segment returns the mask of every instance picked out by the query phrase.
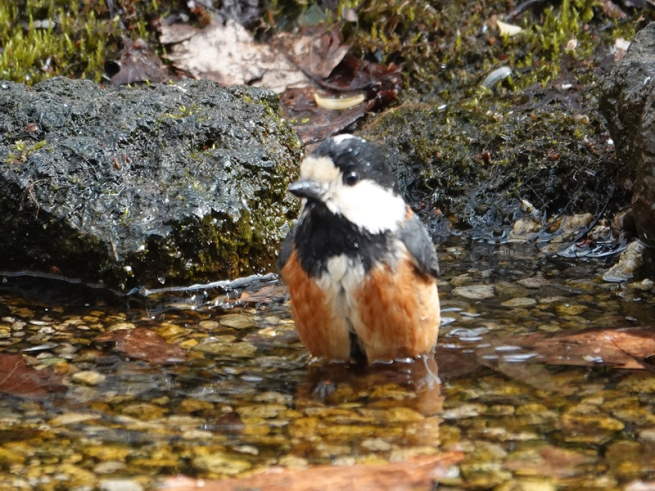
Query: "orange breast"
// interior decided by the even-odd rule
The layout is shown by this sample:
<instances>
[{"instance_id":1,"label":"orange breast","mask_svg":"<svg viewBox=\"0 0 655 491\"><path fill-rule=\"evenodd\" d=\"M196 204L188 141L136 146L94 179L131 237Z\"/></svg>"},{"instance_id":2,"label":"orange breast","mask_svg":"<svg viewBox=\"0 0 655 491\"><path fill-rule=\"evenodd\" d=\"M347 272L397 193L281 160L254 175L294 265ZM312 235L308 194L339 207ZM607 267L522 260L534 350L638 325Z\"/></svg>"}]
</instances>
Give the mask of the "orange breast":
<instances>
[{"instance_id":1,"label":"orange breast","mask_svg":"<svg viewBox=\"0 0 655 491\"><path fill-rule=\"evenodd\" d=\"M335 315L335 309L315 280L307 275L300 265L296 251L294 251L280 273L282 278L287 284L290 290L292 311L296 328L302 342L312 355L336 361L348 361L350 356L350 343L349 332L346 320Z\"/></svg>"}]
</instances>

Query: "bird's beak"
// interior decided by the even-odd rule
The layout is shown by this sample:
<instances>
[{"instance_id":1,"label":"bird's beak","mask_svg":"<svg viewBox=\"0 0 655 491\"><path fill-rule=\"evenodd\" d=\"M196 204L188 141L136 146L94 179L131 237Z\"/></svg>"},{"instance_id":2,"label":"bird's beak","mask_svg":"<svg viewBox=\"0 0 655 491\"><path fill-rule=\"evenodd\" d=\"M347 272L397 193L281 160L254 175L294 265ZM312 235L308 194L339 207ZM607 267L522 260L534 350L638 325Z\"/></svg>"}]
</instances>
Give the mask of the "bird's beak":
<instances>
[{"instance_id":1,"label":"bird's beak","mask_svg":"<svg viewBox=\"0 0 655 491\"><path fill-rule=\"evenodd\" d=\"M320 201L324 196L326 192L326 186L312 179L301 179L292 183L288 187L289 192L300 198L305 198Z\"/></svg>"}]
</instances>

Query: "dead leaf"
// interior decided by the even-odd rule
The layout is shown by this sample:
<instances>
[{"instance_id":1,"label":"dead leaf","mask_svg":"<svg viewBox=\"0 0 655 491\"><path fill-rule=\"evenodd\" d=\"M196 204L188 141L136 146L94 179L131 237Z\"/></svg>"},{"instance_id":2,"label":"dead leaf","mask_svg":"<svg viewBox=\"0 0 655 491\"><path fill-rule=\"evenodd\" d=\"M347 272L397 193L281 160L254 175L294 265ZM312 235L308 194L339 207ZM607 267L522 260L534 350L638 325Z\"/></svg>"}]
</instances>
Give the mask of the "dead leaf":
<instances>
[{"instance_id":1,"label":"dead leaf","mask_svg":"<svg viewBox=\"0 0 655 491\"><path fill-rule=\"evenodd\" d=\"M327 79L350 51L350 46L342 44L341 36L336 28L329 32L322 27L320 31L305 30L300 36L289 33L277 33L272 40L272 45L275 49L293 60L296 65L313 76L323 79Z\"/></svg>"},{"instance_id":2,"label":"dead leaf","mask_svg":"<svg viewBox=\"0 0 655 491\"><path fill-rule=\"evenodd\" d=\"M115 342L117 351L122 352L131 358L143 360L147 361L152 364L170 364L181 363L187 360L187 352L183 349L177 346L167 343L162 337L146 328L140 327L129 330L118 330L108 334L95 338L95 341L100 343L111 342Z\"/></svg>"},{"instance_id":3,"label":"dead leaf","mask_svg":"<svg viewBox=\"0 0 655 491\"><path fill-rule=\"evenodd\" d=\"M172 46L167 56L177 68L187 71L197 78L213 80L225 86L238 85L251 85L267 87L279 93L284 91L287 87L300 84L306 86L309 82L308 78L282 54L267 45L256 43L252 35L242 26L229 19L224 25L218 21L214 21L204 29L197 29L192 37ZM169 39L173 37L170 26L161 26L161 39Z\"/></svg>"},{"instance_id":4,"label":"dead leaf","mask_svg":"<svg viewBox=\"0 0 655 491\"><path fill-rule=\"evenodd\" d=\"M111 77L111 83L116 86L139 82L144 82L159 83L170 79L164 68L157 57L149 51L147 43L143 39L138 39L134 41L128 40L124 40L124 48L118 61L110 61L105 64L105 70Z\"/></svg>"},{"instance_id":5,"label":"dead leaf","mask_svg":"<svg viewBox=\"0 0 655 491\"><path fill-rule=\"evenodd\" d=\"M41 398L48 395L53 392L62 392L66 390L66 386L62 385L62 378L58 375L48 369L36 370L28 366L23 357L19 354L10 354L0 353L0 393L29 398Z\"/></svg>"},{"instance_id":6,"label":"dead leaf","mask_svg":"<svg viewBox=\"0 0 655 491\"><path fill-rule=\"evenodd\" d=\"M401 69L393 63L387 66L373 63L364 63L349 52L328 78L320 81L317 77L313 81L334 95L363 91L366 96L365 102L349 109L341 111L334 111L319 107L314 99L315 88L290 88L280 95L284 115L291 121L295 129L305 144L323 140L347 127L371 111L381 109L397 98L402 85Z\"/></svg>"},{"instance_id":7,"label":"dead leaf","mask_svg":"<svg viewBox=\"0 0 655 491\"><path fill-rule=\"evenodd\" d=\"M287 89L281 96L281 105L286 118L291 121L294 129L305 144L311 143L327 139L332 135L344 129L351 124L366 115L369 104L365 103L342 111L333 111L317 106L313 96L315 89L308 88L300 89Z\"/></svg>"},{"instance_id":8,"label":"dead leaf","mask_svg":"<svg viewBox=\"0 0 655 491\"><path fill-rule=\"evenodd\" d=\"M627 15L617 4L610 0L603 0L602 5L603 13L608 17L612 19L624 19Z\"/></svg>"},{"instance_id":9,"label":"dead leaf","mask_svg":"<svg viewBox=\"0 0 655 491\"><path fill-rule=\"evenodd\" d=\"M196 35L199 31L198 29L188 24L179 22L169 23L163 22L160 28L160 33L159 40L161 44L175 44L187 40Z\"/></svg>"},{"instance_id":10,"label":"dead leaf","mask_svg":"<svg viewBox=\"0 0 655 491\"><path fill-rule=\"evenodd\" d=\"M396 99L403 82L399 66L363 62L352 54L350 46L343 44L339 26L307 28L299 33L279 33L273 36L269 45L257 43L249 32L231 19L223 24L216 20L203 30L173 24L160 26L160 42L165 43L180 42L172 46L168 57L177 69L183 70L198 78L213 80L223 85L249 85L265 87L281 94L281 103L285 118L291 120L304 143L320 141L344 129L370 111L380 109ZM327 92L321 96L335 99L358 92L364 100L361 104L341 111L335 111L317 106L315 99L317 87ZM195 31L190 37L190 29Z\"/></svg>"},{"instance_id":11,"label":"dead leaf","mask_svg":"<svg viewBox=\"0 0 655 491\"><path fill-rule=\"evenodd\" d=\"M403 462L392 462L384 464L363 464L351 466L337 466L327 465L298 470L275 467L249 477L218 480L197 480L185 477L173 477L165 479L161 489L177 491L234 491L248 489L257 489L269 491L328 491L346 489L355 489L359 491L377 491L392 490L396 491L427 490L433 489L434 481L445 477L447 468L463 460L465 454L455 451L440 454L416 457Z\"/></svg>"},{"instance_id":12,"label":"dead leaf","mask_svg":"<svg viewBox=\"0 0 655 491\"><path fill-rule=\"evenodd\" d=\"M547 336L540 333L512 340L512 344L516 344L525 348L530 348L539 355L533 360L550 364L561 365L595 366L601 365L627 369L643 369L648 367L644 364L644 360L655 355L655 330L639 328L623 328L619 329L605 329L589 330L571 334L558 334Z\"/></svg>"}]
</instances>

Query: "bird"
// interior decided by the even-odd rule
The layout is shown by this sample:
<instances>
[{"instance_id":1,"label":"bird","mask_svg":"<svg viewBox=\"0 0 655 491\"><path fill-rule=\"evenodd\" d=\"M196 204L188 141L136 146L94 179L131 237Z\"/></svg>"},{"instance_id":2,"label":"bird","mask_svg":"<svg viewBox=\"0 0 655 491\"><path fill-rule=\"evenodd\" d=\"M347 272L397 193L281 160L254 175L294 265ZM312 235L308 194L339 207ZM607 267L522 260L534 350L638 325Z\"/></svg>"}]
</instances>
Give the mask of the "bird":
<instances>
[{"instance_id":1,"label":"bird","mask_svg":"<svg viewBox=\"0 0 655 491\"><path fill-rule=\"evenodd\" d=\"M429 356L434 352L440 324L440 311L437 284L439 265L434 245L425 227L403 199L396 177L378 146L372 142L347 133L324 141L300 163L300 179L288 185L288 191L301 199L302 206L299 218L282 243L278 259L279 275L289 288L292 315L300 340L313 356L330 362L383 363Z\"/></svg>"}]
</instances>

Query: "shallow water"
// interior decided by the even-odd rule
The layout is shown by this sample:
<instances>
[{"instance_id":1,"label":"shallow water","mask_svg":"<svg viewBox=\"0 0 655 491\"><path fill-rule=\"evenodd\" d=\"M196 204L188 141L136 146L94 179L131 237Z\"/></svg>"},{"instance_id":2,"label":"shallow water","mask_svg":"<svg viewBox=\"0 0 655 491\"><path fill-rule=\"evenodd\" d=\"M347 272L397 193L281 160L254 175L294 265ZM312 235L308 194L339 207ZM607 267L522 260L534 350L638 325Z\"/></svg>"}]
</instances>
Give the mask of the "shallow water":
<instances>
[{"instance_id":1,"label":"shallow water","mask_svg":"<svg viewBox=\"0 0 655 491\"><path fill-rule=\"evenodd\" d=\"M655 479L655 379L650 369L615 369L617 355L649 368L648 360L635 360L622 351L609 353L593 340L583 346L548 341L551 337L593 329L652 326L655 308L651 283L609 284L599 279L611 260L557 259L541 256L533 246L459 242L457 238L440 248L442 274L439 285L444 318L435 365L427 368L439 374L440 383L430 376L423 361L362 369L312 362L295 334L283 291L271 281L261 295L212 292L128 300L109 294L47 281L7 277L0 293L0 355L21 354L27 364L0 363L0 489L89 489L123 478L149 489L162 476L180 473L196 477L236 476L275 465L298 469L314 464L400 461L416 456L452 450L463 450L466 459L446 470L438 489L622 489L630 481ZM145 328L181 349L169 352L151 338L126 339L135 328Z\"/></svg>"}]
</instances>

